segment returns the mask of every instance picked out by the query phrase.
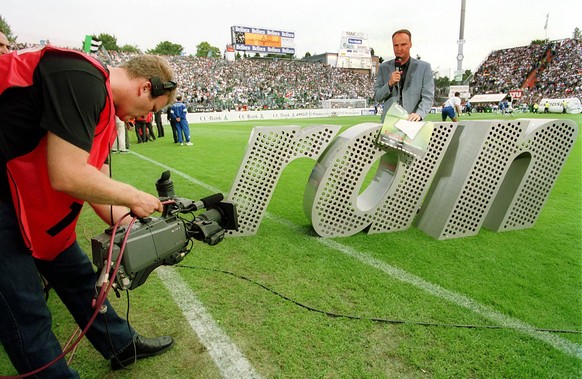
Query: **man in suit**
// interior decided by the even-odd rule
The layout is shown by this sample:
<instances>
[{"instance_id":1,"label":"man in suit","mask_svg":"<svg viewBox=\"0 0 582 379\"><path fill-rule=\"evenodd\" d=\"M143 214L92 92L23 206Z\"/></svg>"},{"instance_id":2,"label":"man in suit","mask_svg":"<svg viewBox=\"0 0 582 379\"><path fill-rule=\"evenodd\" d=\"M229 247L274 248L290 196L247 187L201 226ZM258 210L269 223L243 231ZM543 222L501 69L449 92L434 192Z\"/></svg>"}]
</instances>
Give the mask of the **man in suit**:
<instances>
[{"instance_id":1,"label":"man in suit","mask_svg":"<svg viewBox=\"0 0 582 379\"><path fill-rule=\"evenodd\" d=\"M434 94L434 81L430 64L410 57L410 50L412 46L410 30L402 29L395 32L392 36L393 47L395 59L383 62L380 66L374 87L374 100L383 103L382 123L387 111L394 102L398 103L409 113L408 121L420 121L429 113L433 104Z\"/></svg>"}]
</instances>

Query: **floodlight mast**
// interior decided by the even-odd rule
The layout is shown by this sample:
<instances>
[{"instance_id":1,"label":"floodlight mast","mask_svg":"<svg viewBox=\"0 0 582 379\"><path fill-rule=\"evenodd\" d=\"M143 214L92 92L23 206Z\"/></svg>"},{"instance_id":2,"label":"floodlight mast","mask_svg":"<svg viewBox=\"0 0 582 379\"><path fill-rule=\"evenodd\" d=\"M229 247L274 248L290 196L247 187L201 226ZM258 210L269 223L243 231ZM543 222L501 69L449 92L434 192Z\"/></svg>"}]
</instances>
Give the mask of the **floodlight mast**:
<instances>
[{"instance_id":1,"label":"floodlight mast","mask_svg":"<svg viewBox=\"0 0 582 379\"><path fill-rule=\"evenodd\" d=\"M466 0L461 0L461 5L460 26L458 44L457 66L456 75L456 79L459 83L462 81L463 71L462 63L464 57L463 53L464 35L465 13L466 4Z\"/></svg>"}]
</instances>

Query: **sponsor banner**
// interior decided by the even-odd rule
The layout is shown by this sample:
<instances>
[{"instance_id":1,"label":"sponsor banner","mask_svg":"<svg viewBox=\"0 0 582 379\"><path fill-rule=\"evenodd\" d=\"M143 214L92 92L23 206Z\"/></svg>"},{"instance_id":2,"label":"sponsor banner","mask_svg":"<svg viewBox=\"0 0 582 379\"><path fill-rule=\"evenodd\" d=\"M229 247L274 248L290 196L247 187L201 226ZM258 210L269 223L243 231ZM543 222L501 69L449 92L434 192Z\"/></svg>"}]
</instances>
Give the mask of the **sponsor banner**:
<instances>
[{"instance_id":1,"label":"sponsor banner","mask_svg":"<svg viewBox=\"0 0 582 379\"><path fill-rule=\"evenodd\" d=\"M339 52L340 55L347 55L351 57L366 58L371 58L370 48L369 46L367 34L362 33L350 32L342 32L341 42Z\"/></svg>"},{"instance_id":2,"label":"sponsor banner","mask_svg":"<svg viewBox=\"0 0 582 379\"><path fill-rule=\"evenodd\" d=\"M187 118L189 123L225 122L256 120L294 119L297 118L309 118L343 116L356 116L373 115L375 110L367 108L339 108L337 109L316 109L294 110L250 111L217 112L199 113L188 113Z\"/></svg>"},{"instance_id":3,"label":"sponsor banner","mask_svg":"<svg viewBox=\"0 0 582 379\"><path fill-rule=\"evenodd\" d=\"M523 95L523 91L521 90L511 90L510 89L509 94L512 99L520 99Z\"/></svg>"},{"instance_id":4,"label":"sponsor banner","mask_svg":"<svg viewBox=\"0 0 582 379\"><path fill-rule=\"evenodd\" d=\"M550 103L549 104L549 113L564 113L564 101L566 104L566 113L571 114L578 114L582 113L582 105L581 101L577 98L572 98L550 99L545 98L540 101L538 113L544 112L546 102Z\"/></svg>"},{"instance_id":5,"label":"sponsor banner","mask_svg":"<svg viewBox=\"0 0 582 379\"><path fill-rule=\"evenodd\" d=\"M295 32L277 30L273 29L238 26L231 26L231 33L232 43L235 49L239 51L264 53L267 54L271 53L280 54L295 54L294 42Z\"/></svg>"},{"instance_id":6,"label":"sponsor banner","mask_svg":"<svg viewBox=\"0 0 582 379\"><path fill-rule=\"evenodd\" d=\"M346 56L339 56L335 67L342 68L368 69L368 70L372 68L372 63L371 58L356 57Z\"/></svg>"},{"instance_id":7,"label":"sponsor banner","mask_svg":"<svg viewBox=\"0 0 582 379\"><path fill-rule=\"evenodd\" d=\"M372 65L371 55L371 51L369 46L367 34L354 32L348 32L344 31L342 34L340 46L338 50L338 59L335 67L346 68L367 69L371 69Z\"/></svg>"},{"instance_id":8,"label":"sponsor banner","mask_svg":"<svg viewBox=\"0 0 582 379\"><path fill-rule=\"evenodd\" d=\"M467 85L454 85L449 87L449 98L454 96L455 91L456 92L460 92L461 99L468 99L470 96L470 87Z\"/></svg>"},{"instance_id":9,"label":"sponsor banner","mask_svg":"<svg viewBox=\"0 0 582 379\"><path fill-rule=\"evenodd\" d=\"M295 33L288 31L281 31L272 29L262 28L249 27L237 26L233 26L231 29L235 32L249 33L256 34L271 35L289 38L295 38Z\"/></svg>"},{"instance_id":10,"label":"sponsor banner","mask_svg":"<svg viewBox=\"0 0 582 379\"><path fill-rule=\"evenodd\" d=\"M294 39L292 38L281 37L281 47L292 48L294 48Z\"/></svg>"},{"instance_id":11,"label":"sponsor banner","mask_svg":"<svg viewBox=\"0 0 582 379\"><path fill-rule=\"evenodd\" d=\"M502 100L507 96L507 94L501 93L497 94L481 94L473 96L470 100L471 103L480 103L478 102L492 103L496 104Z\"/></svg>"},{"instance_id":12,"label":"sponsor banner","mask_svg":"<svg viewBox=\"0 0 582 379\"><path fill-rule=\"evenodd\" d=\"M284 54L288 54L295 55L295 48L281 47L260 46L240 44L235 44L234 46L236 51L255 52L269 54L269 53Z\"/></svg>"},{"instance_id":13,"label":"sponsor banner","mask_svg":"<svg viewBox=\"0 0 582 379\"><path fill-rule=\"evenodd\" d=\"M281 47L281 37L279 36L248 33L245 33L245 44L249 45L266 46L277 47Z\"/></svg>"},{"instance_id":14,"label":"sponsor banner","mask_svg":"<svg viewBox=\"0 0 582 379\"><path fill-rule=\"evenodd\" d=\"M343 32L342 33L342 37L354 39L364 40L367 41L368 37L366 33L356 32L345 31Z\"/></svg>"}]
</instances>

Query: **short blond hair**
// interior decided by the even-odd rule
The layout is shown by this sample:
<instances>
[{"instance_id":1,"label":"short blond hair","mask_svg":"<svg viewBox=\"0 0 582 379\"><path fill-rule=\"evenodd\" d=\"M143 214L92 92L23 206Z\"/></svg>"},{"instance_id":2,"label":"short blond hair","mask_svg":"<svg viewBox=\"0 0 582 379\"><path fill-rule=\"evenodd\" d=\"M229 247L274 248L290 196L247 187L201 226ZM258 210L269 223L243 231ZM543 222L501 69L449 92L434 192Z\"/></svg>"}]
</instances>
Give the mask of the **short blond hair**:
<instances>
[{"instance_id":1,"label":"short blond hair","mask_svg":"<svg viewBox=\"0 0 582 379\"><path fill-rule=\"evenodd\" d=\"M163 57L152 55L138 55L121 64L120 67L126 70L127 73L130 78L145 78L151 81L151 78L158 77L163 82L173 81L174 73L168 61ZM169 97L168 104L173 102L175 97L176 87L166 90L166 92Z\"/></svg>"}]
</instances>

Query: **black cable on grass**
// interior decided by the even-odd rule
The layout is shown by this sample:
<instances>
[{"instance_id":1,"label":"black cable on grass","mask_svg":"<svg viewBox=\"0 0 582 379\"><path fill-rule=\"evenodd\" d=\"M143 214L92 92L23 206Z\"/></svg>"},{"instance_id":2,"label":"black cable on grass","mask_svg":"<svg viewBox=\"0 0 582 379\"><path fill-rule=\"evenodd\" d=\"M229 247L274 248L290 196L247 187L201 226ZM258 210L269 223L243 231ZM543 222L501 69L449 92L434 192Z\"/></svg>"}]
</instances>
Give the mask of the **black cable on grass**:
<instances>
[{"instance_id":1,"label":"black cable on grass","mask_svg":"<svg viewBox=\"0 0 582 379\"><path fill-rule=\"evenodd\" d=\"M229 271L205 267L179 264L174 267L194 269L209 271L225 274L240 279L247 281L260 287L298 306L313 312L319 313L334 318L342 318L354 320L358 320L371 321L379 323L392 324L402 324L424 326L444 327L451 328L480 329L507 329L511 330L520 328L498 325L476 325L449 323L427 322L404 320L377 318L340 314L317 309L299 302L270 288L265 285L247 277ZM530 329L540 332L572 334L582 334L582 331L574 330L535 328Z\"/></svg>"}]
</instances>

